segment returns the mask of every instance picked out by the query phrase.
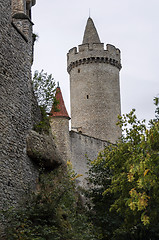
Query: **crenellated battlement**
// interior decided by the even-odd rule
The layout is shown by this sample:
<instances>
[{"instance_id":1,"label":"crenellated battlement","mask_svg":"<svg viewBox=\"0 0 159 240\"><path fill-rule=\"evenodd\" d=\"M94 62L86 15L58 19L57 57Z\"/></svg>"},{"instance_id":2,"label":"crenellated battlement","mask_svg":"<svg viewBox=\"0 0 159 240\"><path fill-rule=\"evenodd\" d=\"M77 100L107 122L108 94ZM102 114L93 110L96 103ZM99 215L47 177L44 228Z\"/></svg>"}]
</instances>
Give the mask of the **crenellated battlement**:
<instances>
[{"instance_id":1,"label":"crenellated battlement","mask_svg":"<svg viewBox=\"0 0 159 240\"><path fill-rule=\"evenodd\" d=\"M86 43L88 44L83 44L78 46L78 50L77 51L77 47L70 49L67 55L67 69L68 73L70 72L72 68L76 67L82 64L97 63L97 62L102 63L110 64L117 67L120 70L122 66L121 67L120 54L120 50L118 49L114 46L110 44L108 44L106 45L106 49L104 49L104 44L102 43L92 43L94 44Z\"/></svg>"}]
</instances>

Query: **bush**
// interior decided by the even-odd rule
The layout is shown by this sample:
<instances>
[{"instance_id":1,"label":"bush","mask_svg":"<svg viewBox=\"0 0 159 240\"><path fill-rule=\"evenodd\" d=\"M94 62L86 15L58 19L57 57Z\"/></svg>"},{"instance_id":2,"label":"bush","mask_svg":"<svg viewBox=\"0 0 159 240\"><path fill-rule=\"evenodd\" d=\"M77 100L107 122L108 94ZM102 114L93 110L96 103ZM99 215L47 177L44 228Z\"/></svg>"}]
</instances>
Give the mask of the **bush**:
<instances>
[{"instance_id":1,"label":"bush","mask_svg":"<svg viewBox=\"0 0 159 240\"><path fill-rule=\"evenodd\" d=\"M6 239L9 240L34 240L47 240L86 240L88 239L95 240L93 232L92 224L88 220L87 215L80 199L80 197L75 186L75 182L76 176L72 170L67 172L63 166L49 173L42 173L39 180L38 189L36 193L31 195L29 200L25 206L21 206L18 210L16 209L11 209L5 212L6 217L8 218L9 225L6 229Z\"/></svg>"}]
</instances>

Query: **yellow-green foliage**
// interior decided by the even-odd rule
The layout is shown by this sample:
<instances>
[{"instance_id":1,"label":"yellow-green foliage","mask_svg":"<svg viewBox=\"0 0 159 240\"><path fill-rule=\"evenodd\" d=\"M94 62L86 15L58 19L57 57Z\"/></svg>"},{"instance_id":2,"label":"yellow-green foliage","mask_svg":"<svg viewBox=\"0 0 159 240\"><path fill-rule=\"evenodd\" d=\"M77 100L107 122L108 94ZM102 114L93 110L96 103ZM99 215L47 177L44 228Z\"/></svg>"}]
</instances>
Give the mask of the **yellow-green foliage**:
<instances>
[{"instance_id":1,"label":"yellow-green foliage","mask_svg":"<svg viewBox=\"0 0 159 240\"><path fill-rule=\"evenodd\" d=\"M121 116L118 123L123 129L123 135L116 145L109 145L99 154L97 159L90 163L89 180L92 184L88 192L89 198L93 201L94 225L99 227L100 231L103 235L101 239L142 239L146 240L153 239L159 239L159 121L158 114L156 117L147 128L144 121L138 121L134 109L128 114ZM109 227L104 232L103 229L102 222ZM159 110L155 112L159 114Z\"/></svg>"}]
</instances>

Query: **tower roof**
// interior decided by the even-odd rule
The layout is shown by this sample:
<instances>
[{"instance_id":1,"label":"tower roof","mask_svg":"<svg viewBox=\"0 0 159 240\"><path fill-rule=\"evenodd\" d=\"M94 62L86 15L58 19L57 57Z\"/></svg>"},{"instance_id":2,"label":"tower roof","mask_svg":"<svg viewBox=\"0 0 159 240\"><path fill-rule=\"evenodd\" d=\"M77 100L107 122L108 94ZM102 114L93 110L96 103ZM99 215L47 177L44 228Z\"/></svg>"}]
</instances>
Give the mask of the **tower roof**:
<instances>
[{"instance_id":1,"label":"tower roof","mask_svg":"<svg viewBox=\"0 0 159 240\"><path fill-rule=\"evenodd\" d=\"M57 101L57 105L55 104L53 104L50 114L51 117L64 117L70 119L70 118L66 109L62 94L60 87L58 86L56 90L56 92L55 97Z\"/></svg>"},{"instance_id":2,"label":"tower roof","mask_svg":"<svg viewBox=\"0 0 159 240\"><path fill-rule=\"evenodd\" d=\"M89 17L87 21L87 22L85 30L82 44L91 43L101 43L100 40L98 33L94 24L93 20Z\"/></svg>"}]
</instances>

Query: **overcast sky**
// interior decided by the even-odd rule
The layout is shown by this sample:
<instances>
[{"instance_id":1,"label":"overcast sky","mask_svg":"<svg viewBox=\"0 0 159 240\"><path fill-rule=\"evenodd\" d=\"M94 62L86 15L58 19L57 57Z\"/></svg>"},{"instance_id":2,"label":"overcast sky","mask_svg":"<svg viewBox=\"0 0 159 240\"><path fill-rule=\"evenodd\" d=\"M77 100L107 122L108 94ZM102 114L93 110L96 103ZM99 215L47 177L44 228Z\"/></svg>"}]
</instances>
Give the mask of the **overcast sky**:
<instances>
[{"instance_id":1,"label":"overcast sky","mask_svg":"<svg viewBox=\"0 0 159 240\"><path fill-rule=\"evenodd\" d=\"M42 69L46 72L53 75L54 79L59 82L68 111L69 111L69 76L66 69L67 69L66 55L69 49L82 43L84 31L89 14L89 10L98 32L101 42L112 44L121 50L122 69L120 73L121 99L121 105L122 113L127 113L133 108L135 108L139 119L149 119L154 117L153 97L159 94L159 0L88 0L82 0L78 1L72 0L36 0L37 4L32 8L32 19L34 23L34 33L38 34L39 38L35 45L35 53L34 58L33 71Z\"/></svg>"}]
</instances>

